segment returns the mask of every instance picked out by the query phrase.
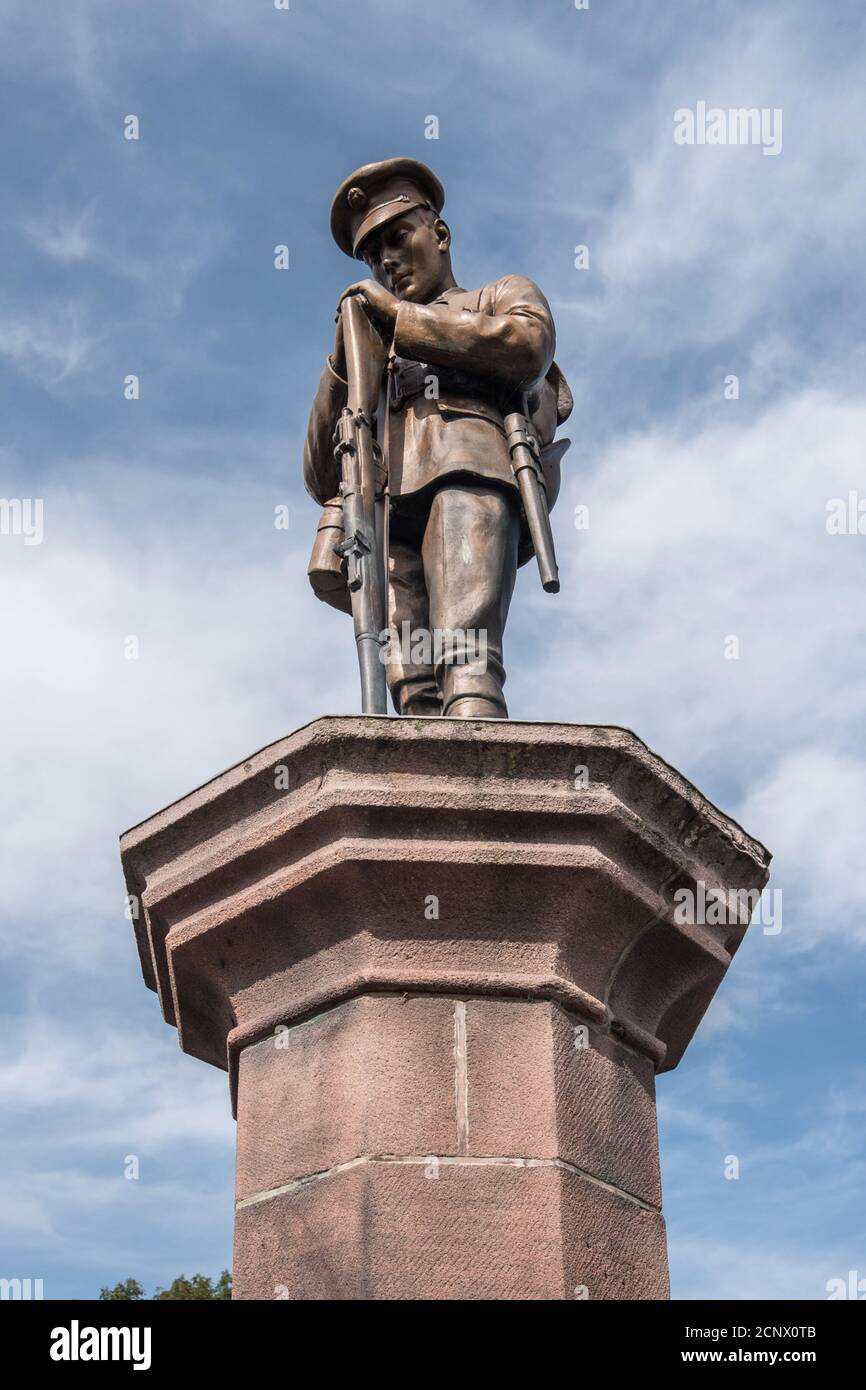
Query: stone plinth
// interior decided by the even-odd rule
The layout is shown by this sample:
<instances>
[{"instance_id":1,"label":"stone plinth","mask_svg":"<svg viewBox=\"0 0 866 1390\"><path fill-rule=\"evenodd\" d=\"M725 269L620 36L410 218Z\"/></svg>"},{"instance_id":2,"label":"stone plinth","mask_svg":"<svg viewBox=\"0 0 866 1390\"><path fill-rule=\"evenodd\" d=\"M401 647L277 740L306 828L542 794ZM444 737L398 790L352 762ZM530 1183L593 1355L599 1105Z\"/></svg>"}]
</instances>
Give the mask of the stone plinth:
<instances>
[{"instance_id":1,"label":"stone plinth","mask_svg":"<svg viewBox=\"0 0 866 1390\"><path fill-rule=\"evenodd\" d=\"M325 717L254 755L121 837L128 891L141 904L136 927L143 972L186 1052L228 1070L238 1126L235 1297L332 1299L666 1298L667 1272L655 1111L654 1074L676 1066L746 931L747 911L719 926L678 922L677 889L761 890L767 878L768 852L631 734L622 729L511 722L367 717Z\"/></svg>"}]
</instances>

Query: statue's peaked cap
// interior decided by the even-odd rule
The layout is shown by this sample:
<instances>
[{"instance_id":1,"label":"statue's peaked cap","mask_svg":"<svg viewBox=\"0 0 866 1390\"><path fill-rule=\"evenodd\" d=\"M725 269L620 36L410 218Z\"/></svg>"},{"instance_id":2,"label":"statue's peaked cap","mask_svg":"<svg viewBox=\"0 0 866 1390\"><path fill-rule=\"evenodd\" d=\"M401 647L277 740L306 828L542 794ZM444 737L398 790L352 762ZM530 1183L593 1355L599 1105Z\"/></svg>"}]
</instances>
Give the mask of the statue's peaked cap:
<instances>
[{"instance_id":1,"label":"statue's peaked cap","mask_svg":"<svg viewBox=\"0 0 866 1390\"><path fill-rule=\"evenodd\" d=\"M438 214L444 205L445 196L443 187L431 170L421 162L407 157L396 157L360 167L342 182L333 200L330 219L332 235L338 246L350 257L357 257L362 241L374 229L416 207L427 206Z\"/></svg>"}]
</instances>

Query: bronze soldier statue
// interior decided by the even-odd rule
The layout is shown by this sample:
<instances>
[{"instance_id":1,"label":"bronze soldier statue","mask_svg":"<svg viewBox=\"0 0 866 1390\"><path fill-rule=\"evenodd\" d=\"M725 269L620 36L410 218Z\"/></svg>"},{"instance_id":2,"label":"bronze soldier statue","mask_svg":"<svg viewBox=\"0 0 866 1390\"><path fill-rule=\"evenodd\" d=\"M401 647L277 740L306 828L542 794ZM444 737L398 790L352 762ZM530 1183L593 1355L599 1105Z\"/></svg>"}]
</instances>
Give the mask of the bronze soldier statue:
<instances>
[{"instance_id":1,"label":"bronze soldier statue","mask_svg":"<svg viewBox=\"0 0 866 1390\"><path fill-rule=\"evenodd\" d=\"M527 278L511 274L471 291L458 286L451 267L451 231L441 216L445 193L435 175L416 159L394 158L355 170L338 189L330 212L333 238L347 255L365 260L372 276L346 288L338 306L336 344L322 374L311 411L304 455L304 486L324 509L308 573L318 597L354 615L364 690L371 690L377 656L399 715L505 718L503 634L518 567L536 554L545 589L559 588L548 517L559 490L561 458L570 441L554 442L555 430L570 414L573 398L554 360L555 330L550 308L540 289ZM384 713L384 679L380 704L374 691L364 708Z\"/></svg>"}]
</instances>

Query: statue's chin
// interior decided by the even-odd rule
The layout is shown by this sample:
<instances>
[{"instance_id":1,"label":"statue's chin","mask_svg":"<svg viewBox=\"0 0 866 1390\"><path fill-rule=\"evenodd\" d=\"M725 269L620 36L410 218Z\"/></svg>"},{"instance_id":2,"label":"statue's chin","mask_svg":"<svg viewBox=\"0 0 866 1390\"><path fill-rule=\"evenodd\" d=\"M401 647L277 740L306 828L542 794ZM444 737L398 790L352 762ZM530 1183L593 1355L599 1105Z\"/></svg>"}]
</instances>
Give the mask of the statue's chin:
<instances>
[{"instance_id":1,"label":"statue's chin","mask_svg":"<svg viewBox=\"0 0 866 1390\"><path fill-rule=\"evenodd\" d=\"M418 291L416 290L396 296L401 300L423 304L431 302L438 297L439 291L435 289L425 291Z\"/></svg>"},{"instance_id":2,"label":"statue's chin","mask_svg":"<svg viewBox=\"0 0 866 1390\"><path fill-rule=\"evenodd\" d=\"M398 300L404 302L411 302L423 304L429 303L438 298L441 292L439 285L423 285L419 287L410 281L404 289L392 291Z\"/></svg>"}]
</instances>

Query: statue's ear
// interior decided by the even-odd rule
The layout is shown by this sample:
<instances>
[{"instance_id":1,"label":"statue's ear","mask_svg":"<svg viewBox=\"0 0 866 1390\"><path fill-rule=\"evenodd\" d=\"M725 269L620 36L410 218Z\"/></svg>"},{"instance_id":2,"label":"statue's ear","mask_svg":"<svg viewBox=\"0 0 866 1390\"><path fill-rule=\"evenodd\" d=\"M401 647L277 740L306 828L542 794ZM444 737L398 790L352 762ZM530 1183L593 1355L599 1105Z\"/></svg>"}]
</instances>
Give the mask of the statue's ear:
<instances>
[{"instance_id":1,"label":"statue's ear","mask_svg":"<svg viewBox=\"0 0 866 1390\"><path fill-rule=\"evenodd\" d=\"M546 375L546 379L556 393L556 403L557 423L561 424L568 419L572 412L574 404L573 396L565 377L558 365L554 361Z\"/></svg>"},{"instance_id":2,"label":"statue's ear","mask_svg":"<svg viewBox=\"0 0 866 1390\"><path fill-rule=\"evenodd\" d=\"M450 249L451 243L451 233L450 228L443 218L437 218L433 225L434 230L440 243L440 250L444 252Z\"/></svg>"}]
</instances>

